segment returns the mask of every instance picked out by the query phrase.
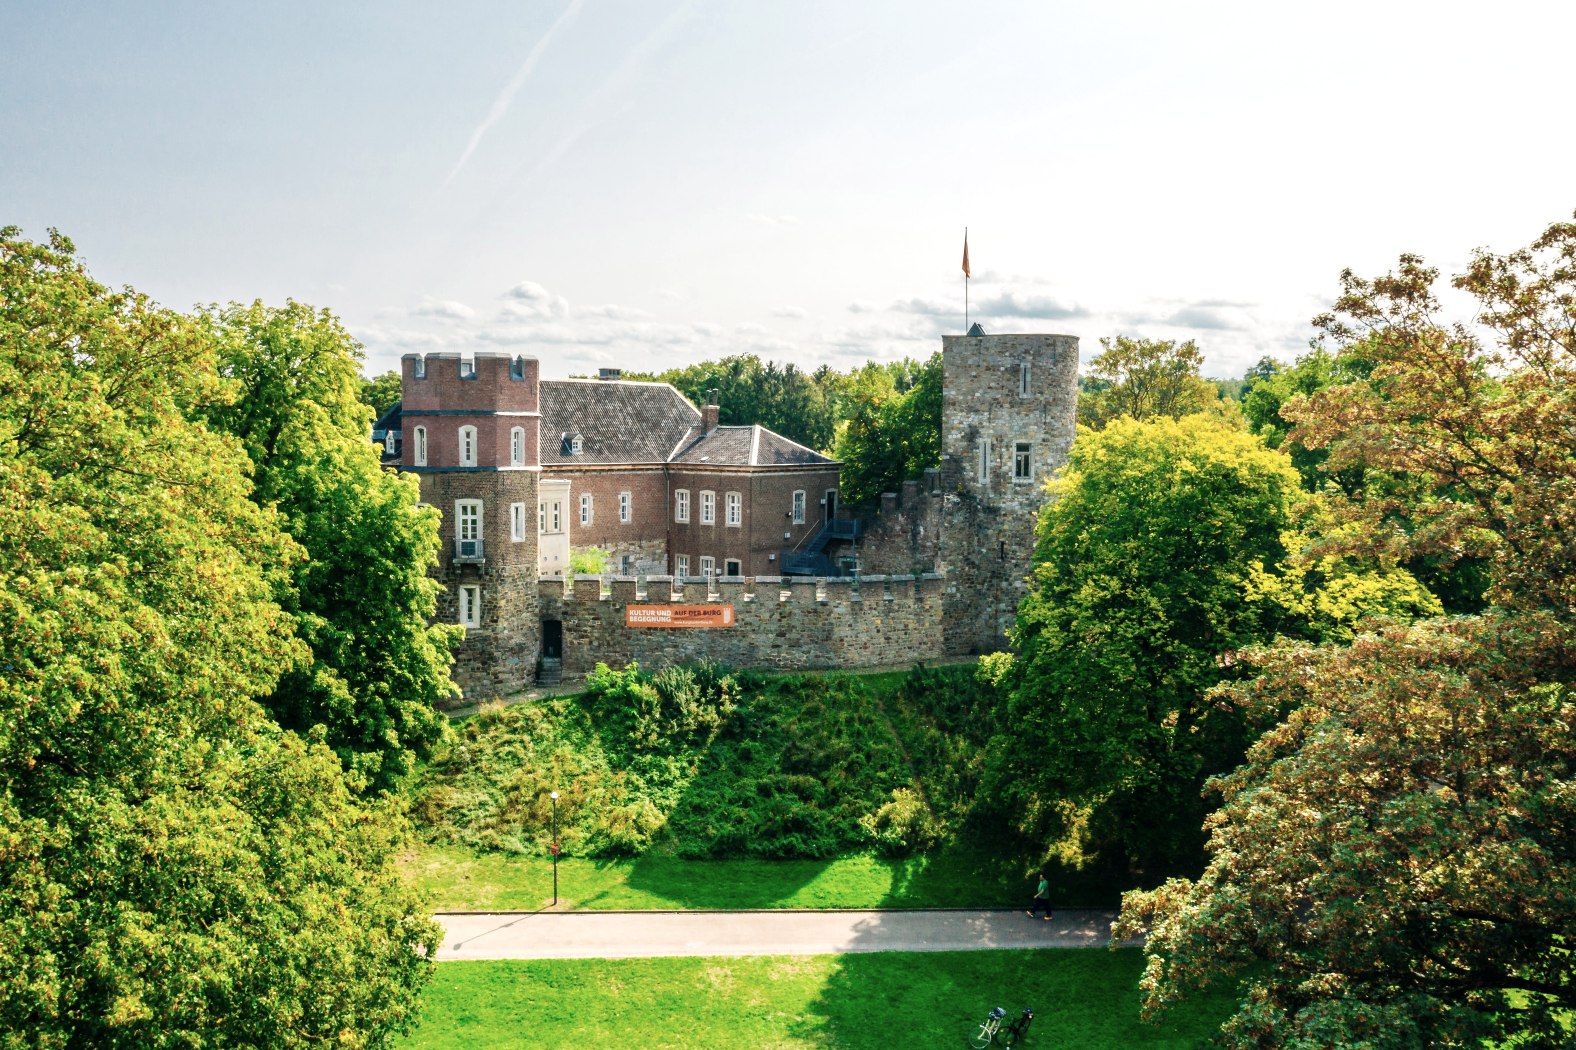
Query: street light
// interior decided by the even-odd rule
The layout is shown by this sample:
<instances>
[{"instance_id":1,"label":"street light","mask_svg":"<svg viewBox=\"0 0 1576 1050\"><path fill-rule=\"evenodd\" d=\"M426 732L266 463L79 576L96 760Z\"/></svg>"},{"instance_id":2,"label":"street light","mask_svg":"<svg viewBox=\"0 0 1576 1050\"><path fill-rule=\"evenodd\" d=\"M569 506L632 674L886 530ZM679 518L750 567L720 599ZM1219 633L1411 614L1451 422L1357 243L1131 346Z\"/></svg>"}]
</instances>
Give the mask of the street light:
<instances>
[{"instance_id":1,"label":"street light","mask_svg":"<svg viewBox=\"0 0 1576 1050\"><path fill-rule=\"evenodd\" d=\"M552 856L553 874L553 906L558 905L558 883L557 866L560 849L557 834L557 805L559 794L556 790L549 793L552 804L552 839L550 850Z\"/></svg>"}]
</instances>

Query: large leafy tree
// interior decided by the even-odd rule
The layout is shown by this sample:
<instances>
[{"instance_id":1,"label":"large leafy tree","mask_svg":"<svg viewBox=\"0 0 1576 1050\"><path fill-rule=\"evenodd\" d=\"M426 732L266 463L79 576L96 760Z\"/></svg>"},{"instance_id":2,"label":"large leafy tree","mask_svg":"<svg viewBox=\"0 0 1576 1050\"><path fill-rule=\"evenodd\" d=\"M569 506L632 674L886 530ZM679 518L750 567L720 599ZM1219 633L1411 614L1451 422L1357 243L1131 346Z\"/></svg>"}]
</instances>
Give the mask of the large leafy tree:
<instances>
[{"instance_id":1,"label":"large leafy tree","mask_svg":"<svg viewBox=\"0 0 1576 1050\"><path fill-rule=\"evenodd\" d=\"M940 455L943 365L939 351L926 362L907 391L886 393L877 387L872 394L855 405L840 437L835 455L841 461L840 488L844 501L851 504L871 503L884 492L895 491L904 480L919 478L925 469L939 465Z\"/></svg>"},{"instance_id":2,"label":"large leafy tree","mask_svg":"<svg viewBox=\"0 0 1576 1050\"><path fill-rule=\"evenodd\" d=\"M1530 1046L1564 1046L1576 995L1570 939L1576 927L1576 759L1569 685L1576 673L1569 627L1576 609L1576 492L1576 223L1557 223L1527 249L1502 256L1481 252L1453 284L1479 303L1473 324L1444 325L1433 289L1438 274L1409 255L1392 274L1366 281L1346 272L1337 309L1319 321L1338 351L1355 349L1374 363L1369 378L1289 401L1282 409L1306 447L1328 449L1330 467L1382 471L1414 481L1404 500L1365 489L1338 500L1345 522L1325 547L1381 549L1393 556L1481 557L1493 607L1476 617L1365 636L1347 650L1273 651L1256 656L1264 675L1242 695L1261 709L1295 709L1290 721L1260 742L1247 765L1219 784L1228 802L1212 822L1210 863L1198 882L1179 880L1124 900L1122 931L1150 933L1146 1004L1157 1010L1210 980L1245 978L1250 994L1226 1031L1230 1045L1469 1045L1488 1035Z\"/></svg>"},{"instance_id":3,"label":"large leafy tree","mask_svg":"<svg viewBox=\"0 0 1576 1050\"><path fill-rule=\"evenodd\" d=\"M1569 939L1576 914L1576 813L1576 711L1558 654L1576 642L1568 626L1548 617L1509 619L1495 614L1362 635L1351 647L1285 647L1259 655L1261 677L1242 692L1246 701L1296 709L1254 745L1243 768L1217 782L1225 806L1210 818L1210 864L1197 882L1175 880L1150 893L1128 895L1116 935L1148 934L1143 1003L1151 1017L1192 990L1246 974L1250 991L1224 1030L1228 1046L1474 1046L1487 1037L1537 1036L1521 1045L1568 1046L1560 1015L1576 1008Z\"/></svg>"},{"instance_id":4,"label":"large leafy tree","mask_svg":"<svg viewBox=\"0 0 1576 1050\"><path fill-rule=\"evenodd\" d=\"M427 622L436 605L437 584L426 574L439 548L435 510L420 507L417 480L382 469L378 449L368 439L370 413L359 399L361 350L332 315L292 301L280 309L255 304L208 311L204 318L219 350L221 372L239 385L233 400L210 407L208 417L216 427L237 437L253 462L254 501L277 510L284 528L307 552L278 583L277 599L293 616L297 633L309 644L312 657L287 671L265 702L282 726L303 731L319 725L348 768L374 788L391 788L443 735L446 721L435 705L453 694L449 651L461 628Z\"/></svg>"},{"instance_id":5,"label":"large leafy tree","mask_svg":"<svg viewBox=\"0 0 1576 1050\"><path fill-rule=\"evenodd\" d=\"M234 440L192 421L231 396L203 327L128 291L114 292L92 280L63 236L39 245L0 229L0 667L0 1011L0 1047L382 1046L412 1018L436 937L392 866L406 827L390 806L366 807L347 791L335 755L278 729L254 702L302 652L267 574L302 557L271 511L250 500L246 457Z\"/></svg>"},{"instance_id":6,"label":"large leafy tree","mask_svg":"<svg viewBox=\"0 0 1576 1050\"><path fill-rule=\"evenodd\" d=\"M402 399L402 377L399 372L389 371L370 379L362 377L359 393L360 400L372 410L374 420L379 418Z\"/></svg>"},{"instance_id":7,"label":"large leafy tree","mask_svg":"<svg viewBox=\"0 0 1576 1050\"><path fill-rule=\"evenodd\" d=\"M1101 340L1102 352L1090 361L1088 374L1080 385L1078 422L1097 429L1120 417L1144 420L1156 417L1176 418L1199 412L1212 412L1230 417L1232 407L1222 400L1215 384L1201 377L1202 353L1193 341L1155 340L1118 336Z\"/></svg>"},{"instance_id":8,"label":"large leafy tree","mask_svg":"<svg viewBox=\"0 0 1576 1050\"><path fill-rule=\"evenodd\" d=\"M1310 569L1288 563L1303 543L1298 530L1314 507L1289 461L1250 433L1196 414L1181 419L1115 420L1101 431L1082 430L1041 516L1034 568L1012 637L1021 651L1011 674L1005 733L995 748L988 792L1032 834L1054 835L1062 802L1096 808L1094 831L1140 874L1192 869L1200 862L1203 778L1236 765L1251 737L1241 713L1208 700L1209 690L1232 672L1237 651L1287 633L1316 637L1345 629L1364 615L1388 611L1410 613L1438 608L1410 576L1331 558Z\"/></svg>"}]
</instances>

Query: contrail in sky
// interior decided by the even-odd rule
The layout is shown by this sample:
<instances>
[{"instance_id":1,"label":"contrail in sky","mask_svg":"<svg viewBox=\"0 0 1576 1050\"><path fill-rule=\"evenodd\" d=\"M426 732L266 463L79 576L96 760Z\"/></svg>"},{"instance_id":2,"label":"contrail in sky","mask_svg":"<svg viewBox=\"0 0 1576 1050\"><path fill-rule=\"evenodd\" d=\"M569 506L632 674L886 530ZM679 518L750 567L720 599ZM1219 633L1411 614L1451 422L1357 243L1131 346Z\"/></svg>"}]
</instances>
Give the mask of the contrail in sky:
<instances>
[{"instance_id":1,"label":"contrail in sky","mask_svg":"<svg viewBox=\"0 0 1576 1050\"><path fill-rule=\"evenodd\" d=\"M532 49L519 69L495 99L486 116L473 132L468 144L444 182L445 187L451 182L467 162L488 130L506 114L515 95L533 71L549 43L560 29L570 22L583 4L583 0L572 0Z\"/></svg>"}]
</instances>

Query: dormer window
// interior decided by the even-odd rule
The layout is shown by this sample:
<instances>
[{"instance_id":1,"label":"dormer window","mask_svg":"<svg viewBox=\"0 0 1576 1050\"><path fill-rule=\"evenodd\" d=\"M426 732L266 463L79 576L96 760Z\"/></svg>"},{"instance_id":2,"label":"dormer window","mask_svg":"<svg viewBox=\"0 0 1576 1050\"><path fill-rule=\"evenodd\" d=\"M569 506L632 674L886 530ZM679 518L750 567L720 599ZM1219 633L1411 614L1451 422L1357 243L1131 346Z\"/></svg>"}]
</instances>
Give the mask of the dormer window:
<instances>
[{"instance_id":1,"label":"dormer window","mask_svg":"<svg viewBox=\"0 0 1576 1050\"><path fill-rule=\"evenodd\" d=\"M566 432L561 436L560 454L564 456L577 455L582 454L582 437L578 434L570 434Z\"/></svg>"},{"instance_id":2,"label":"dormer window","mask_svg":"<svg viewBox=\"0 0 1576 1050\"><path fill-rule=\"evenodd\" d=\"M460 358L459 367L459 378L464 379L474 379L477 377L475 357L473 353L462 353Z\"/></svg>"}]
</instances>

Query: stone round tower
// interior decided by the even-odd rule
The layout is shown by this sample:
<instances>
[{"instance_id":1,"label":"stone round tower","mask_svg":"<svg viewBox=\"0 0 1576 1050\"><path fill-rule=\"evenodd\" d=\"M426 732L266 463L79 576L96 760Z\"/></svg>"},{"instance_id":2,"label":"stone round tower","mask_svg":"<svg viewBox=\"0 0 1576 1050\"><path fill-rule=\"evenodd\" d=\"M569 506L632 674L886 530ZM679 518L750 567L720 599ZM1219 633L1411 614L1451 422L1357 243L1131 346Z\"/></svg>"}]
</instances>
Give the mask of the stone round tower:
<instances>
[{"instance_id":1,"label":"stone round tower","mask_svg":"<svg viewBox=\"0 0 1576 1050\"><path fill-rule=\"evenodd\" d=\"M540 640L537 587L539 456L539 361L497 352L463 353L406 354L402 361L401 470L419 475L423 501L442 512L440 562L434 574L443 586L436 618L466 626L466 637L456 651L455 679L470 700L521 691L533 682Z\"/></svg>"},{"instance_id":2,"label":"stone round tower","mask_svg":"<svg viewBox=\"0 0 1576 1050\"><path fill-rule=\"evenodd\" d=\"M948 580L944 600L944 638L948 654L992 652L1007 647L1006 632L1024 595L1035 542L1034 529L1047 481L1065 464L1076 430L1078 340L1075 336L1024 334L986 335L976 326L970 335L943 337L942 482L944 496L938 560Z\"/></svg>"}]
</instances>

